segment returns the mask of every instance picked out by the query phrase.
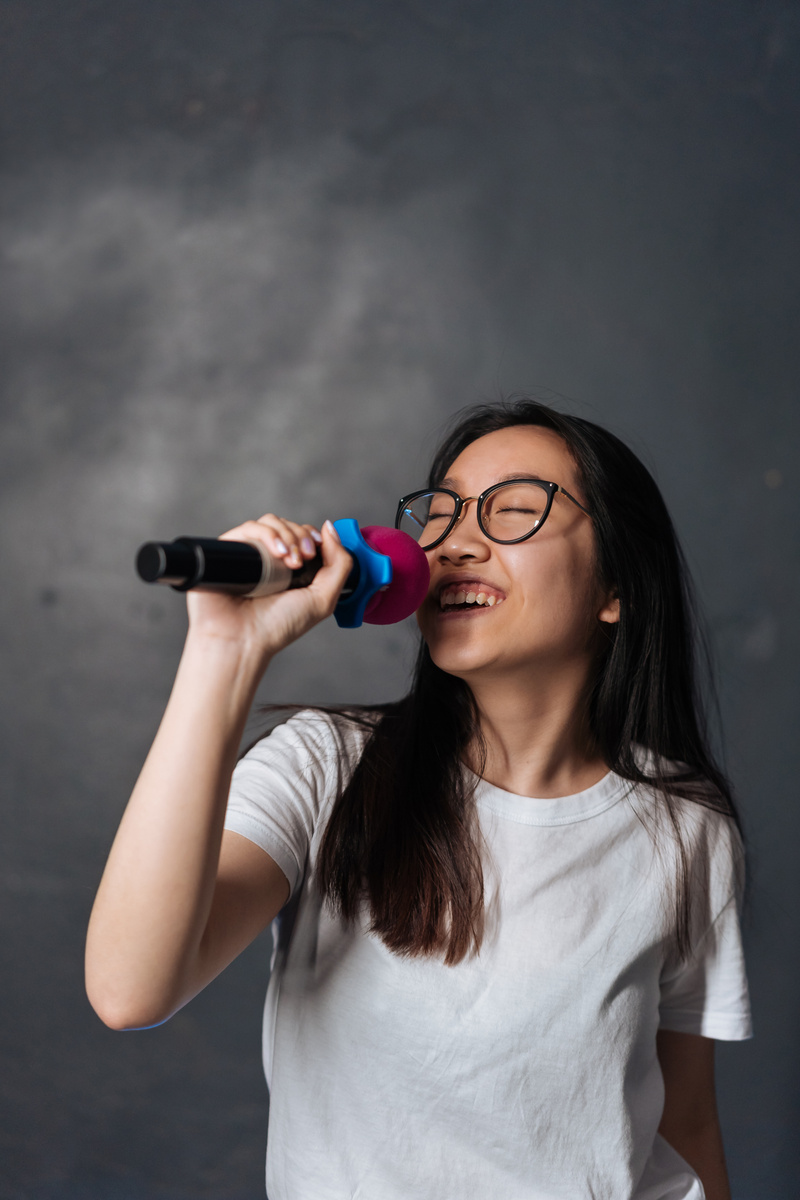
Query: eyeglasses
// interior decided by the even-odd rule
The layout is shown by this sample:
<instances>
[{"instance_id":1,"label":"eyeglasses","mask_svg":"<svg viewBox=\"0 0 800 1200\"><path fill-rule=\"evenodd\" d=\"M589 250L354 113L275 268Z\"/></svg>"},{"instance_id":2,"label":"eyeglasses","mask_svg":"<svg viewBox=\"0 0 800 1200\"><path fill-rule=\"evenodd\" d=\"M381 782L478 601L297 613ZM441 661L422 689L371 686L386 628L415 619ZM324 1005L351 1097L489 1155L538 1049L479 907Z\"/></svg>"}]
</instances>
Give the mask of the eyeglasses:
<instances>
[{"instance_id":1,"label":"eyeglasses","mask_svg":"<svg viewBox=\"0 0 800 1200\"><path fill-rule=\"evenodd\" d=\"M530 538L541 529L549 514L556 492L564 495L583 512L591 515L585 507L561 486L555 483L531 478L518 478L492 485L477 497L461 497L450 489L426 489L414 492L400 499L395 520L395 527L410 534L424 550L431 550L446 539L458 521L465 504L477 500L477 518L480 529L488 539L501 544L514 544Z\"/></svg>"}]
</instances>

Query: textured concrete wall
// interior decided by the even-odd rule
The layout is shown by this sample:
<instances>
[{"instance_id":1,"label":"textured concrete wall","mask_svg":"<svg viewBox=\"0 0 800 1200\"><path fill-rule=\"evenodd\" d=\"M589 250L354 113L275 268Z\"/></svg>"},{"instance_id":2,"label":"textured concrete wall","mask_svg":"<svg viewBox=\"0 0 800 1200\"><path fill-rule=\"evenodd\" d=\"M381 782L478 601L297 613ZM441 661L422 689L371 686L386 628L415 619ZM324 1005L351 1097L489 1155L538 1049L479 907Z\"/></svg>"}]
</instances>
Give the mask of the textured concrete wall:
<instances>
[{"instance_id":1,"label":"textured concrete wall","mask_svg":"<svg viewBox=\"0 0 800 1200\"><path fill-rule=\"evenodd\" d=\"M314 521L344 515L390 523L397 495L418 483L438 426L465 402L530 389L621 433L656 471L687 549L715 637L729 759L752 842L755 872L748 932L757 1039L719 1052L721 1101L737 1198L785 1200L798 1176L797 887L797 331L800 9L781 0L665 5L614 0L526 5L505 0L178 3L6 1L0 11L2 157L2 629L4 645L2 898L3 1038L0 1198L249 1198L261 1195L266 1098L257 1059L268 941L260 941L205 994L161 1030L120 1036L101 1027L83 998L81 953L86 917L111 837L166 698L185 626L180 599L140 585L131 564L141 539L213 532L271 508ZM382 700L403 690L413 635L402 627L347 632L321 627L284 656L261 691L266 700Z\"/></svg>"}]
</instances>

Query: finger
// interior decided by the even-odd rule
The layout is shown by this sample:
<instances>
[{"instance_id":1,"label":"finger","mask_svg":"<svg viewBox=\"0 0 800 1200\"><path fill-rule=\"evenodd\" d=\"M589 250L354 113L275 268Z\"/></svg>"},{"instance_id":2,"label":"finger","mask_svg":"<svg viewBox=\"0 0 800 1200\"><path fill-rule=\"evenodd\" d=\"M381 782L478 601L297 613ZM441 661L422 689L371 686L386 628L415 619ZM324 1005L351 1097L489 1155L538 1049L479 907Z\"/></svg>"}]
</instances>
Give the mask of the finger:
<instances>
[{"instance_id":1,"label":"finger","mask_svg":"<svg viewBox=\"0 0 800 1200\"><path fill-rule=\"evenodd\" d=\"M301 524L281 517L280 523L282 539L294 561L293 565L302 565L303 559L307 561L316 557L319 552L319 546L321 542L321 535L315 527L309 524ZM270 513L271 524L276 520Z\"/></svg>"},{"instance_id":2,"label":"finger","mask_svg":"<svg viewBox=\"0 0 800 1200\"><path fill-rule=\"evenodd\" d=\"M291 544L301 555L303 559L308 560L314 558L318 552L318 545L311 532L311 526L290 521L283 521L291 533Z\"/></svg>"},{"instance_id":3,"label":"finger","mask_svg":"<svg viewBox=\"0 0 800 1200\"><path fill-rule=\"evenodd\" d=\"M346 581L353 568L353 557L342 545L338 534L331 521L325 521L321 531L321 546L323 565L309 587L321 595L324 606L328 614L333 611Z\"/></svg>"},{"instance_id":4,"label":"finger","mask_svg":"<svg viewBox=\"0 0 800 1200\"><path fill-rule=\"evenodd\" d=\"M300 542L304 534L301 526L272 514L266 514L257 520L248 521L220 536L225 540L245 540L262 544L272 556L282 559L289 568L296 568L302 565L303 559Z\"/></svg>"}]
</instances>

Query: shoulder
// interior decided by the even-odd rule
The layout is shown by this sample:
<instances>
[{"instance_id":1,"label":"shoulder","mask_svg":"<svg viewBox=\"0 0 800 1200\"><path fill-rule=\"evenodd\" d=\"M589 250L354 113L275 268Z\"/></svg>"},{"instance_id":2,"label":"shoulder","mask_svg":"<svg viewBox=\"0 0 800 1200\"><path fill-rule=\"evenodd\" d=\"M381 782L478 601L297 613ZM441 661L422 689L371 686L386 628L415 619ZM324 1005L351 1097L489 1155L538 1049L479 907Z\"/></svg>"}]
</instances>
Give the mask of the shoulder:
<instances>
[{"instance_id":1,"label":"shoulder","mask_svg":"<svg viewBox=\"0 0 800 1200\"><path fill-rule=\"evenodd\" d=\"M237 765L236 773L240 774L249 767L270 766L280 769L290 766L301 773L321 771L327 775L331 770L352 770L361 754L375 722L371 714L331 712L319 709L302 709L279 724L250 748Z\"/></svg>"},{"instance_id":2,"label":"shoulder","mask_svg":"<svg viewBox=\"0 0 800 1200\"><path fill-rule=\"evenodd\" d=\"M670 799L679 825L688 885L696 905L702 902L706 922L713 922L721 912L729 906L740 907L744 891L745 865L745 850L740 831L733 816L698 802L675 796Z\"/></svg>"},{"instance_id":3,"label":"shoulder","mask_svg":"<svg viewBox=\"0 0 800 1200\"><path fill-rule=\"evenodd\" d=\"M338 795L346 785L369 735L369 724L318 710L302 710L278 726L249 749L233 771L224 827L256 843L277 862L288 879L293 892L302 877L308 853Z\"/></svg>"},{"instance_id":4,"label":"shoulder","mask_svg":"<svg viewBox=\"0 0 800 1200\"><path fill-rule=\"evenodd\" d=\"M744 888L745 848L737 820L711 782L695 781L685 787L686 767L663 759L656 763L652 753L637 749L637 765L648 774L655 774L657 768L666 785L666 794L660 792L654 784L633 786L632 803L638 817L657 849L661 866L668 879L685 881L694 900L703 899L706 919L712 919L730 903L740 904ZM670 775L675 777L675 786L670 788Z\"/></svg>"},{"instance_id":5,"label":"shoulder","mask_svg":"<svg viewBox=\"0 0 800 1200\"><path fill-rule=\"evenodd\" d=\"M743 853L743 844L735 816L727 807L726 801L711 781L691 776L686 764L657 756L651 751L639 746L634 746L634 758L639 769L654 780L651 784L635 784L634 792L638 798L641 811L662 818L667 817L674 829L687 839L690 844L708 849L712 847L726 848L730 854ZM655 781L657 775L663 780L666 788L666 797L658 791Z\"/></svg>"}]
</instances>

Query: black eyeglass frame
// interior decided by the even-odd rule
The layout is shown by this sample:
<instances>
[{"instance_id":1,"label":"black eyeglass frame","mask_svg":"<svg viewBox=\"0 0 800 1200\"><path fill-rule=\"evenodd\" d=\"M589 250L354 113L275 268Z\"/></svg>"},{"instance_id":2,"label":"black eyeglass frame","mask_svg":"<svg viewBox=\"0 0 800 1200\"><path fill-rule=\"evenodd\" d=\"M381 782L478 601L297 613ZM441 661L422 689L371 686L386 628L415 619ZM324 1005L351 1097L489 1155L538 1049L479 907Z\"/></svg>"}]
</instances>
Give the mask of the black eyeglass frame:
<instances>
[{"instance_id":1,"label":"black eyeglass frame","mask_svg":"<svg viewBox=\"0 0 800 1200\"><path fill-rule=\"evenodd\" d=\"M551 510L554 497L557 493L563 494L582 511L591 517L592 513L564 488L556 483L530 477L521 477L501 481L489 487L477 497L461 497L453 490L446 488L425 488L417 490L400 499L395 518L395 528L399 529L405 506L420 497L438 492L449 495L455 502L454 512L444 532L434 542L420 547L425 551L432 550L448 537L458 521L464 506L467 502L473 500L477 500L477 519L480 530L489 540L502 545L518 544L529 539L541 530ZM548 497L542 517L530 532L517 538L504 540L490 535L483 522L483 506L486 499L501 488L520 483L536 484L546 489Z\"/></svg>"}]
</instances>

